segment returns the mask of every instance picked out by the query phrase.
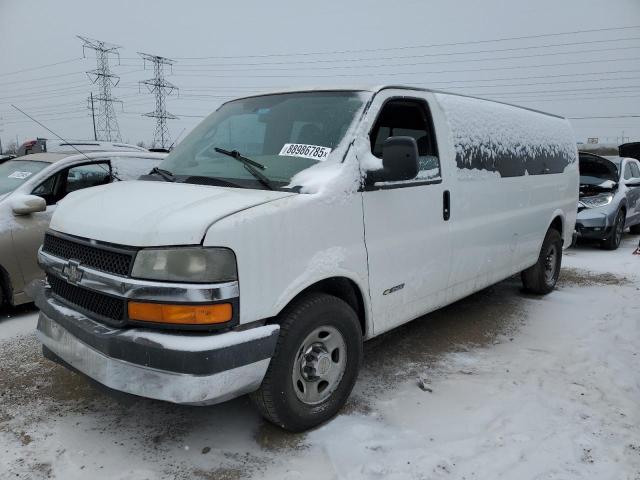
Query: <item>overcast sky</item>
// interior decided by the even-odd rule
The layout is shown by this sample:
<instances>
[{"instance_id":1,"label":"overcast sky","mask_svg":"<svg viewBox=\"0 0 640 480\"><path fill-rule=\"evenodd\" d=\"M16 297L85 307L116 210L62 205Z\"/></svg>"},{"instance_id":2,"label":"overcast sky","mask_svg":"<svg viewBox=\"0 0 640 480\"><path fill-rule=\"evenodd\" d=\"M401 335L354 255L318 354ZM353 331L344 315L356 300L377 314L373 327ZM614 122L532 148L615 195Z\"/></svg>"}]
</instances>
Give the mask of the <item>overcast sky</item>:
<instances>
[{"instance_id":1,"label":"overcast sky","mask_svg":"<svg viewBox=\"0 0 640 480\"><path fill-rule=\"evenodd\" d=\"M185 128L187 132L224 100L256 91L295 86L393 83L424 86L498 99L572 117L616 117L640 114L640 0L537 0L339 1L223 1L41 0L0 0L0 137L3 143L50 135L9 106L13 102L66 138L92 138L92 128L86 100L92 87L84 71L95 69L96 61L89 50L84 57L79 34L120 45L120 60L112 58L112 72L122 77L112 94L124 102L115 108L123 142L152 141L156 120L139 115L154 109L154 98L137 84L152 76L136 52L147 52L177 60L167 79L181 89L167 100L168 110L181 118L169 121L170 134L175 138ZM615 142L623 135L640 141L640 118L572 119L578 141L594 137Z\"/></svg>"}]
</instances>

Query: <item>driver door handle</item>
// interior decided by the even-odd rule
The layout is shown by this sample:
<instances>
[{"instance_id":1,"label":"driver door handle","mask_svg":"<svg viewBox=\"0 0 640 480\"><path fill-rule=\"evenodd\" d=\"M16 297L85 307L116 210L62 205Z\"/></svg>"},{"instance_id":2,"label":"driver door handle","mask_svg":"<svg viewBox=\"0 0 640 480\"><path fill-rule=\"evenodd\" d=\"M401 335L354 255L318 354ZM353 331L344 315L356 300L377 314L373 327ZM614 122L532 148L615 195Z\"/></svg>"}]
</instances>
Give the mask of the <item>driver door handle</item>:
<instances>
[{"instance_id":1,"label":"driver door handle","mask_svg":"<svg viewBox=\"0 0 640 480\"><path fill-rule=\"evenodd\" d=\"M445 190L443 193L443 219L447 222L450 218L450 194L449 190Z\"/></svg>"}]
</instances>

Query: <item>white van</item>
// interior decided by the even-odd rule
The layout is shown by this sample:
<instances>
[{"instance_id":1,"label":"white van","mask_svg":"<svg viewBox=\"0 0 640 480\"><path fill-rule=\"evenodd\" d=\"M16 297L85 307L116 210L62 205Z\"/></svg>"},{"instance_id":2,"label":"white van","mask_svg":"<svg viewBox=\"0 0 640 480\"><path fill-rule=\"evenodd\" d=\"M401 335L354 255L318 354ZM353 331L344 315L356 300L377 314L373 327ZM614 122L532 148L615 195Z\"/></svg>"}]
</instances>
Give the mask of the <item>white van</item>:
<instances>
[{"instance_id":1,"label":"white van","mask_svg":"<svg viewBox=\"0 0 640 480\"><path fill-rule=\"evenodd\" d=\"M355 382L362 359L362 342L522 271L524 288L541 295L553 290L559 273L563 245L569 245L574 227L578 194L578 158L573 133L565 118L480 99L408 87L388 86L375 88L298 91L254 96L227 102L195 128L151 175L135 182L125 182L81 191L65 197L56 211L38 258L49 279L34 293L40 312L38 331L45 355L77 370L113 389L181 404L212 404L250 392L265 418L289 430L303 430L331 418L345 402Z\"/></svg>"}]
</instances>

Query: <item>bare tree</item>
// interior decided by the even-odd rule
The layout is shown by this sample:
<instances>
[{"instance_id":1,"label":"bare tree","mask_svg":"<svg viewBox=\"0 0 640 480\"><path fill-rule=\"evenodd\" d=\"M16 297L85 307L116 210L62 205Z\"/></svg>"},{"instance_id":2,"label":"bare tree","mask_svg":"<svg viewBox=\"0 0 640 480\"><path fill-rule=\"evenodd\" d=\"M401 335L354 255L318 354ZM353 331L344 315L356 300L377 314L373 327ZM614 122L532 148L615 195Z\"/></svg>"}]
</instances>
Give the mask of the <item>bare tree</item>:
<instances>
[{"instance_id":1,"label":"bare tree","mask_svg":"<svg viewBox=\"0 0 640 480\"><path fill-rule=\"evenodd\" d=\"M18 146L15 140L10 142L9 142L8 146L4 147L3 148L3 154L16 154L18 150Z\"/></svg>"}]
</instances>

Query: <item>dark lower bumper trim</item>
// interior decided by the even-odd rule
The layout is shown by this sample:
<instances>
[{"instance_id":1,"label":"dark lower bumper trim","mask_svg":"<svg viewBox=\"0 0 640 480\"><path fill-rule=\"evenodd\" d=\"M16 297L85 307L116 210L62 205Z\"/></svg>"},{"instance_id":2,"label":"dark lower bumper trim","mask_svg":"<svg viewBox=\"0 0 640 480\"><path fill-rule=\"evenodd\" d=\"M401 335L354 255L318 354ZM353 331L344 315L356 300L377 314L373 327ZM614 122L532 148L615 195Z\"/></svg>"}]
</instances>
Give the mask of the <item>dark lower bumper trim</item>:
<instances>
[{"instance_id":1,"label":"dark lower bumper trim","mask_svg":"<svg viewBox=\"0 0 640 480\"><path fill-rule=\"evenodd\" d=\"M206 337L233 335L234 332L212 334L188 333L180 333L145 329L135 329L141 335L131 335L132 330L108 327L66 307L55 300L46 288L38 288L35 293L35 303L44 314L79 340L95 350L111 358L154 369L182 374L201 375L210 375L257 362L272 357L278 337L278 330L274 329L269 336L236 343L231 342L222 348L195 351L172 349L162 345L162 338L175 340L178 336L181 344L189 344L188 340L191 336L196 343ZM145 332L152 332L161 338L158 342L145 338ZM38 329L42 329L39 322Z\"/></svg>"}]
</instances>

